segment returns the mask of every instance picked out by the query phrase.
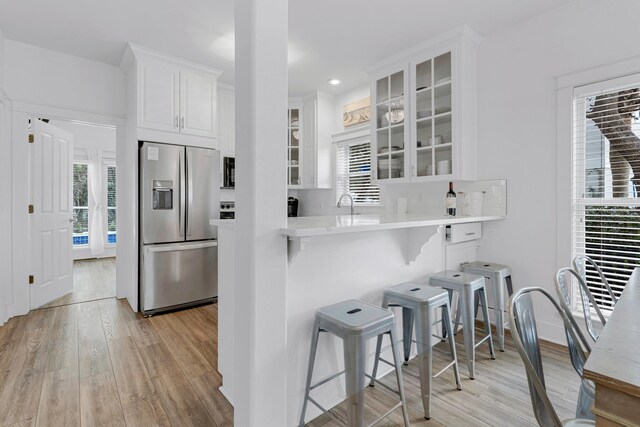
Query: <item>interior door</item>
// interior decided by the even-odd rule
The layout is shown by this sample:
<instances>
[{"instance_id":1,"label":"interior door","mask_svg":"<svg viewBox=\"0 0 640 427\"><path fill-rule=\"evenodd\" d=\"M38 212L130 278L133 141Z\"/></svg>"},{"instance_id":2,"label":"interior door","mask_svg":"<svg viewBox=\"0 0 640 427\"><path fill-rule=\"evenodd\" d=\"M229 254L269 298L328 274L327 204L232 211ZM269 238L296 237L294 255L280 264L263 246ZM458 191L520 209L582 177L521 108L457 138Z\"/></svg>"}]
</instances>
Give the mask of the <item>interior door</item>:
<instances>
[{"instance_id":1,"label":"interior door","mask_svg":"<svg viewBox=\"0 0 640 427\"><path fill-rule=\"evenodd\" d=\"M208 137L216 137L216 126L217 80L209 75L183 69L180 72L180 93L181 133L190 135Z\"/></svg>"},{"instance_id":2,"label":"interior door","mask_svg":"<svg viewBox=\"0 0 640 427\"><path fill-rule=\"evenodd\" d=\"M30 145L30 187L33 212L30 216L30 263L34 278L30 291L31 308L37 308L71 291L73 286L72 225L73 221L72 204L72 170L73 138L71 134L39 120L32 122L32 132L34 136L34 143Z\"/></svg>"}]
</instances>

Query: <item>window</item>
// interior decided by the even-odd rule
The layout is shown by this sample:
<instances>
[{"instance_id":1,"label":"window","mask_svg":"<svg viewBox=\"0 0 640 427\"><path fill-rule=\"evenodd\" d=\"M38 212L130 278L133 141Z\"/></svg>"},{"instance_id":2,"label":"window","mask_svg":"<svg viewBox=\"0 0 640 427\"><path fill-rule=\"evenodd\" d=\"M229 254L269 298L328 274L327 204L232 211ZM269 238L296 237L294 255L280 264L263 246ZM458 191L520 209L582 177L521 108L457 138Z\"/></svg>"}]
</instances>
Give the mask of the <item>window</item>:
<instances>
[{"instance_id":1,"label":"window","mask_svg":"<svg viewBox=\"0 0 640 427\"><path fill-rule=\"evenodd\" d=\"M640 101L640 78L635 86L620 86L614 81L576 88L574 94L573 197L573 247L574 255L582 254L591 257L600 266L616 295L620 294L634 268L640 265L640 200L637 193L640 188L640 127L639 119ZM613 308L613 303L602 286L595 270L587 269L587 284L602 308Z\"/></svg>"},{"instance_id":2,"label":"window","mask_svg":"<svg viewBox=\"0 0 640 427\"><path fill-rule=\"evenodd\" d=\"M355 205L378 205L380 202L380 188L371 183L371 164L370 141L361 141L355 142L341 142L337 144L336 169L336 193L337 201L343 194L351 194Z\"/></svg>"},{"instance_id":3,"label":"window","mask_svg":"<svg viewBox=\"0 0 640 427\"><path fill-rule=\"evenodd\" d=\"M88 245L89 241L88 206L88 168L87 164L75 163L73 165L73 245Z\"/></svg>"},{"instance_id":4,"label":"window","mask_svg":"<svg viewBox=\"0 0 640 427\"><path fill-rule=\"evenodd\" d=\"M106 217L107 219L107 244L112 245L116 243L116 167L113 165L106 165L106 175L107 177L106 182L107 188L106 195L107 201L106 205L107 213Z\"/></svg>"}]
</instances>

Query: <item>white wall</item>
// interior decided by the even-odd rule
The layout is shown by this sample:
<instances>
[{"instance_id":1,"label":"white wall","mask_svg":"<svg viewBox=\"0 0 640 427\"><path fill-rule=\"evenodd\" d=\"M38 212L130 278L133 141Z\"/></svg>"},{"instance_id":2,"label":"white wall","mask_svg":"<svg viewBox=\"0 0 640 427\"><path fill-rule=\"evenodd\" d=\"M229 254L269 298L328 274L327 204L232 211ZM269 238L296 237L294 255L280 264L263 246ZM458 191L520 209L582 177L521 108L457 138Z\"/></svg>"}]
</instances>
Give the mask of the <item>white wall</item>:
<instances>
[{"instance_id":1,"label":"white wall","mask_svg":"<svg viewBox=\"0 0 640 427\"><path fill-rule=\"evenodd\" d=\"M3 83L4 81L4 77L5 55L5 38L1 28L0 31L0 88L4 87Z\"/></svg>"},{"instance_id":2,"label":"white wall","mask_svg":"<svg viewBox=\"0 0 640 427\"><path fill-rule=\"evenodd\" d=\"M119 68L101 63L9 40L5 42L5 88L10 98L15 102L29 103L110 116L125 117L124 93L124 78Z\"/></svg>"},{"instance_id":3,"label":"white wall","mask_svg":"<svg viewBox=\"0 0 640 427\"><path fill-rule=\"evenodd\" d=\"M479 251L480 258L512 265L514 287L542 286L555 293L553 281L559 258L569 260L570 254L558 253L556 236L559 231L556 216L557 209L556 152L559 144L570 144L571 140L556 141L556 77L637 55L637 17L640 12L640 3L633 0L618 0L613 8L611 3L594 0L578 0L500 32L485 37L478 51L478 163L479 179L506 178L508 182L508 219L498 224L488 225L490 236ZM562 331L558 318L549 316L547 310L537 319L544 324L539 331L542 337L563 342ZM561 158L559 168L570 168L570 158Z\"/></svg>"},{"instance_id":4,"label":"white wall","mask_svg":"<svg viewBox=\"0 0 640 427\"><path fill-rule=\"evenodd\" d=\"M28 144L24 143L26 137L28 117L47 117L51 119L74 120L119 127L124 124L124 78L118 68L100 63L12 41L5 40L4 88L12 101L11 134L10 156L12 165L28 165ZM13 293L7 309L8 316L24 314L29 310L29 291L26 279L30 273L29 248L25 240L19 237L28 234L28 217L24 208L29 202L28 186L29 178L27 167L13 167L8 185L11 190L12 228L12 271ZM121 284L117 282L117 294L122 297ZM116 138L121 139L120 129Z\"/></svg>"}]
</instances>

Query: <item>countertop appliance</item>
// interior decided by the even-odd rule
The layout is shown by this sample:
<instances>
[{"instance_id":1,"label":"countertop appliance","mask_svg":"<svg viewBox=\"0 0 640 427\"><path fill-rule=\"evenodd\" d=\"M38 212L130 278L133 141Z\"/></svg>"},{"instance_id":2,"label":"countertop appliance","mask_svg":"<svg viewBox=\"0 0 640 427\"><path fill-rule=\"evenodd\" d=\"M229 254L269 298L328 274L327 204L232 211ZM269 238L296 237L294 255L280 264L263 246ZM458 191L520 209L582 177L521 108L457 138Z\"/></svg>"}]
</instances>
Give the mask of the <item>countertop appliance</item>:
<instances>
[{"instance_id":1,"label":"countertop appliance","mask_svg":"<svg viewBox=\"0 0 640 427\"><path fill-rule=\"evenodd\" d=\"M220 204L220 219L234 219L235 217L235 202L233 201L221 201Z\"/></svg>"},{"instance_id":2,"label":"countertop appliance","mask_svg":"<svg viewBox=\"0 0 640 427\"><path fill-rule=\"evenodd\" d=\"M231 189L235 188L235 157L223 157L223 184L222 188L227 189Z\"/></svg>"},{"instance_id":3,"label":"countertop appliance","mask_svg":"<svg viewBox=\"0 0 640 427\"><path fill-rule=\"evenodd\" d=\"M297 199L293 197L288 197L287 205L288 217L297 217L298 215L298 199Z\"/></svg>"},{"instance_id":4,"label":"countertop appliance","mask_svg":"<svg viewBox=\"0 0 640 427\"><path fill-rule=\"evenodd\" d=\"M139 206L140 238L139 273L140 310L146 316L160 312L216 300L218 293L217 273L218 265L217 227L208 224L211 218L219 218L220 155L217 150L147 142L142 142L139 151Z\"/></svg>"}]
</instances>

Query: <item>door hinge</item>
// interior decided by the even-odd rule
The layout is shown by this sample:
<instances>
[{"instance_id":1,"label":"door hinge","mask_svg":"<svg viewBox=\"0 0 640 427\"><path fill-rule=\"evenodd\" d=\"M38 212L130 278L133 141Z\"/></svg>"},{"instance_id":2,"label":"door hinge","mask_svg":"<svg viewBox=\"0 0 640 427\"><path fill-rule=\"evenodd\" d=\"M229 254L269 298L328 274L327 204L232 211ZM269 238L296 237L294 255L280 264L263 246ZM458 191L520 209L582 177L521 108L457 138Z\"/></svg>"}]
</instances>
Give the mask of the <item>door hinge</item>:
<instances>
[{"instance_id":1,"label":"door hinge","mask_svg":"<svg viewBox=\"0 0 640 427\"><path fill-rule=\"evenodd\" d=\"M28 137L28 143L34 143L34 136L33 134L29 134Z\"/></svg>"},{"instance_id":2,"label":"door hinge","mask_svg":"<svg viewBox=\"0 0 640 427\"><path fill-rule=\"evenodd\" d=\"M28 277L28 281L29 285L35 284L34 283L34 275L29 275Z\"/></svg>"},{"instance_id":3,"label":"door hinge","mask_svg":"<svg viewBox=\"0 0 640 427\"><path fill-rule=\"evenodd\" d=\"M34 212L34 206L33 204L29 204L28 207L28 212L29 214L33 214Z\"/></svg>"}]
</instances>

